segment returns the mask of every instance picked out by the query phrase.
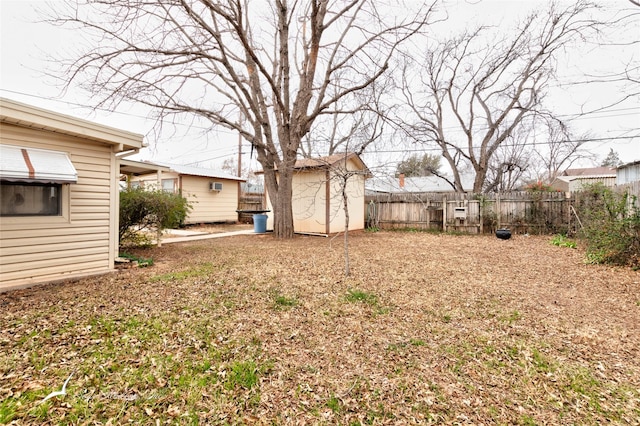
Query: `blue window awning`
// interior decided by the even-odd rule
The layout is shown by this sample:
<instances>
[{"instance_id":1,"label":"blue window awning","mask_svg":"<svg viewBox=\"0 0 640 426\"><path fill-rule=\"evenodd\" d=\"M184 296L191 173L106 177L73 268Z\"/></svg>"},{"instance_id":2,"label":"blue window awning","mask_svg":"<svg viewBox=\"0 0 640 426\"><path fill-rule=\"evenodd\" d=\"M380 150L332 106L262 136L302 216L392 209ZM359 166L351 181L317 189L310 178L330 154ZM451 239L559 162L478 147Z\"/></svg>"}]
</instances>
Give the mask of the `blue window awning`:
<instances>
[{"instance_id":1,"label":"blue window awning","mask_svg":"<svg viewBox=\"0 0 640 426\"><path fill-rule=\"evenodd\" d=\"M67 153L59 151L47 150L9 145L0 145L0 180L15 182L52 183L77 183L77 172L70 159Z\"/></svg>"}]
</instances>

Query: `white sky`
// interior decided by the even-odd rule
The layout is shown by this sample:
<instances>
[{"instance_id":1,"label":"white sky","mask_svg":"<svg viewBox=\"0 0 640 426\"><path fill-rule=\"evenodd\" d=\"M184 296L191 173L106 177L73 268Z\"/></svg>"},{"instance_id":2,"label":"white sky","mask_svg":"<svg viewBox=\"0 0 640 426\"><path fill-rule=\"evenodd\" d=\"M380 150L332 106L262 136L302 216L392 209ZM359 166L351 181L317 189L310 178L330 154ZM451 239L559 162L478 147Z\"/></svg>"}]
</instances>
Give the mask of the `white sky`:
<instances>
[{"instance_id":1,"label":"white sky","mask_svg":"<svg viewBox=\"0 0 640 426\"><path fill-rule=\"evenodd\" d=\"M44 60L43 52L56 56L74 42L74 34L38 20L32 8L43 5L44 0L0 0L0 96L102 123L111 126L143 134L152 146L140 155L140 159L152 159L212 167L219 166L225 158L234 158L238 148L238 136L224 128L218 132L208 132L201 128L176 127L173 132L165 132L155 144L154 122L145 118L145 111L137 108L112 113L90 110L91 100L79 91L70 90L61 96L60 89L52 85L52 79L44 75L46 70L55 71L55 65ZM588 131L595 137L613 138L606 142L590 143L589 148L602 160L611 147L618 153L622 161L627 162L640 159L640 104L637 97L607 111L576 121L581 130ZM472 20L504 24L514 20L513 14L536 5L547 5L547 0L449 0L450 16L447 26L466 25ZM567 116L579 113L581 109L592 110L615 101L621 94L618 87L590 85L567 88L555 92L553 100L559 114ZM571 57L564 73L571 77L584 72L605 72L621 65L624 58L634 54L636 61L640 56L639 46L631 48L618 46L591 50ZM628 28L618 36L626 41L640 39L640 14L635 29ZM607 6L613 10L632 7L626 0L607 0ZM632 135L639 135L633 139L613 139ZM243 151L248 153L249 149L245 142ZM579 164L586 167L592 164Z\"/></svg>"}]
</instances>

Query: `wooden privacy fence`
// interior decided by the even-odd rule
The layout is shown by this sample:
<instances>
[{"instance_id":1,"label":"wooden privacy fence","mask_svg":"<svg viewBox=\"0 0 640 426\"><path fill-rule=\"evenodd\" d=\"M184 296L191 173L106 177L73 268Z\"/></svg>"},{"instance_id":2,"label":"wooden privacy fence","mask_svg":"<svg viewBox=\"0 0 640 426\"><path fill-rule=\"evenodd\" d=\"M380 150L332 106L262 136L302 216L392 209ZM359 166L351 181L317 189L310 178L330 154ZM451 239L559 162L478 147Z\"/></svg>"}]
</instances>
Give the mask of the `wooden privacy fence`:
<instances>
[{"instance_id":1,"label":"wooden privacy fence","mask_svg":"<svg viewBox=\"0 0 640 426\"><path fill-rule=\"evenodd\" d=\"M576 228L576 219L571 198L567 198L566 193L560 192L511 192L488 194L454 193L395 194L385 194L366 197L367 209L367 225L383 228L399 228L438 229L446 231L457 231L471 233L490 233L499 228L507 228L516 233L534 233L565 232Z\"/></svg>"},{"instance_id":2,"label":"wooden privacy fence","mask_svg":"<svg viewBox=\"0 0 640 426\"><path fill-rule=\"evenodd\" d=\"M238 211L250 211L261 210L265 208L265 199L264 194L260 193L244 193L240 195L238 202ZM252 223L253 218L251 213L239 213L239 221L243 223Z\"/></svg>"}]
</instances>

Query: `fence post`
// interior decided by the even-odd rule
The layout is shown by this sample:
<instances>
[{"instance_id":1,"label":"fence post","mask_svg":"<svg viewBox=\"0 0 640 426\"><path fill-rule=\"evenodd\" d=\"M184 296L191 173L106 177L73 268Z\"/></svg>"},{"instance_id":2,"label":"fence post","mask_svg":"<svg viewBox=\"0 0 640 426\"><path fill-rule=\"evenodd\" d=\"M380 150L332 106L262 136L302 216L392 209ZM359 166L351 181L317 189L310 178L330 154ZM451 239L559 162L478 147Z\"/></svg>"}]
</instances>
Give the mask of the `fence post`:
<instances>
[{"instance_id":1,"label":"fence post","mask_svg":"<svg viewBox=\"0 0 640 426\"><path fill-rule=\"evenodd\" d=\"M483 225L483 213L485 200L483 195L481 195L478 201L479 217L479 229L481 236L484 232Z\"/></svg>"},{"instance_id":2,"label":"fence post","mask_svg":"<svg viewBox=\"0 0 640 426\"><path fill-rule=\"evenodd\" d=\"M446 196L443 196L442 202L443 210L443 232L447 232L447 200Z\"/></svg>"},{"instance_id":3,"label":"fence post","mask_svg":"<svg viewBox=\"0 0 640 426\"><path fill-rule=\"evenodd\" d=\"M501 207L500 196L500 192L498 192L497 195L496 199L497 219L497 229L501 229Z\"/></svg>"}]
</instances>

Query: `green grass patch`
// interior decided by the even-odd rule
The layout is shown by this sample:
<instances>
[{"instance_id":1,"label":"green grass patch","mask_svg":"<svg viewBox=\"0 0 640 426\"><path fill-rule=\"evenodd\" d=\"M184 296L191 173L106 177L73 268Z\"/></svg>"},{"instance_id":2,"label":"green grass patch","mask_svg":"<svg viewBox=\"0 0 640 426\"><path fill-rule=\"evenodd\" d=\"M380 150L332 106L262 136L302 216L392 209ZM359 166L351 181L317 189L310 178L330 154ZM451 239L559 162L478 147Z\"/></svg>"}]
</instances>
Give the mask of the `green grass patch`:
<instances>
[{"instance_id":1,"label":"green grass patch","mask_svg":"<svg viewBox=\"0 0 640 426\"><path fill-rule=\"evenodd\" d=\"M577 243L574 241L569 239L565 236L561 234L556 234L551 240L551 244L552 244L559 247L576 248L577 248Z\"/></svg>"},{"instance_id":2,"label":"green grass patch","mask_svg":"<svg viewBox=\"0 0 640 426\"><path fill-rule=\"evenodd\" d=\"M340 401L336 396L332 395L327 401L326 406L333 412L337 414L340 413L342 407Z\"/></svg>"},{"instance_id":3,"label":"green grass patch","mask_svg":"<svg viewBox=\"0 0 640 426\"><path fill-rule=\"evenodd\" d=\"M239 388L250 389L258 384L258 377L259 373L257 365L254 361L236 361L231 364L227 379L225 386L229 389Z\"/></svg>"},{"instance_id":4,"label":"green grass patch","mask_svg":"<svg viewBox=\"0 0 640 426\"><path fill-rule=\"evenodd\" d=\"M378 298L375 294L361 290L357 289L350 289L347 291L346 300L349 302L359 302L367 304L375 307L378 303Z\"/></svg>"},{"instance_id":5,"label":"green grass patch","mask_svg":"<svg viewBox=\"0 0 640 426\"><path fill-rule=\"evenodd\" d=\"M289 297L283 294L278 290L271 290L271 297L273 301L274 305L276 309L286 309L294 307L298 304L298 300L294 297Z\"/></svg>"}]
</instances>

